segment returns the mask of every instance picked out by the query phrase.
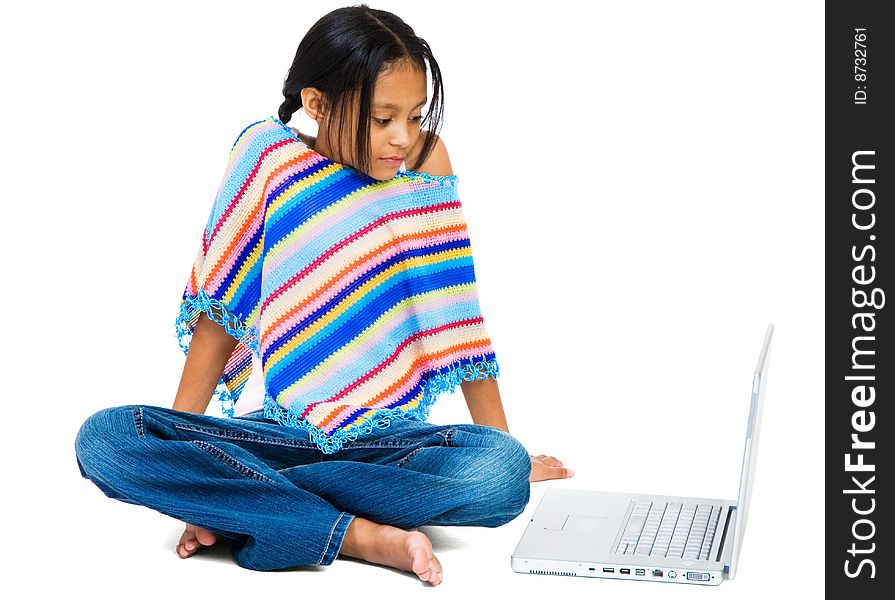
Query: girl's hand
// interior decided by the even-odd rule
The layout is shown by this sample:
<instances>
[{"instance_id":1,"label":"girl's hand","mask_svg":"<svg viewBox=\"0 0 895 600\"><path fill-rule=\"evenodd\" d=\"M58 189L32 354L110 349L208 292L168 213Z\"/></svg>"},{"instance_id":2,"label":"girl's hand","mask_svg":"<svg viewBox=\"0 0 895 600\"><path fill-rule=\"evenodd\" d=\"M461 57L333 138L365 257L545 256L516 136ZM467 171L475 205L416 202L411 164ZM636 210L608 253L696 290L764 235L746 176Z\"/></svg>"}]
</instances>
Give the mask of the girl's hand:
<instances>
[{"instance_id":1,"label":"girl's hand","mask_svg":"<svg viewBox=\"0 0 895 600\"><path fill-rule=\"evenodd\" d=\"M562 478L571 478L574 474L574 470L570 469L564 468L562 462L552 456L542 455L530 455L532 463L532 468L530 478L530 482Z\"/></svg>"}]
</instances>

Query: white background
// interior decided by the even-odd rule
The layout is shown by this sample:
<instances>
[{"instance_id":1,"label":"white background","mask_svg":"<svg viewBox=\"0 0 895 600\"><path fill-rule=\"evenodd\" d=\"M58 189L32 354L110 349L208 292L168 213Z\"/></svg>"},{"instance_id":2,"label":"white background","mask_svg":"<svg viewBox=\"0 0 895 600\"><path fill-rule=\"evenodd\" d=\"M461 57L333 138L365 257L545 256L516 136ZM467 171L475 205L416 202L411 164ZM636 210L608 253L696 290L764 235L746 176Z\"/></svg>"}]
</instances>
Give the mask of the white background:
<instances>
[{"instance_id":1,"label":"white background","mask_svg":"<svg viewBox=\"0 0 895 600\"><path fill-rule=\"evenodd\" d=\"M817 2L554 2L380 2L371 5L397 13L429 42L444 74L446 109L442 136L449 150L473 244L481 304L501 366L500 389L511 432L534 454L554 455L577 472L573 478L532 483L532 501L521 516L501 528L425 528L444 567L444 583L425 593L494 594L522 597L753 597L772 590L816 597L822 588L823 504L823 11ZM242 569L220 547L183 561L173 553L183 525L163 514L108 499L77 471L73 442L82 420L103 407L128 404L171 406L184 362L172 324L231 145L245 125L277 113L284 78L301 37L316 20L342 2L261 2L35 3L6 12L2 26L4 144L3 313L7 326L3 452L6 503L5 586L25 584L25 597L87 588L92 598L214 597L223 594L401 597L428 588L413 575L340 557L333 565L266 574ZM551 487L736 498L751 380L767 324L776 326L754 493L738 576L712 592L686 586L517 574L510 569L510 556L545 490ZM432 407L431 423L471 422L459 391ZM783 539L797 540L800 552L784 554Z\"/></svg>"}]
</instances>

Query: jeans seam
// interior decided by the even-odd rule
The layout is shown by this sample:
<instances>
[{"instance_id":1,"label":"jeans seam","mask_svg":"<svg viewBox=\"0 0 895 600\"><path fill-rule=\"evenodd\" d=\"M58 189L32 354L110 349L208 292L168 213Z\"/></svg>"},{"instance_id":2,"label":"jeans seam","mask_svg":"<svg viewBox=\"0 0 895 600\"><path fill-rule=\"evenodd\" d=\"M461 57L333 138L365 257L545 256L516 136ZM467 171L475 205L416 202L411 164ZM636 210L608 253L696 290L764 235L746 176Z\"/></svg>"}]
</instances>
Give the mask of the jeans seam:
<instances>
[{"instance_id":1,"label":"jeans seam","mask_svg":"<svg viewBox=\"0 0 895 600\"><path fill-rule=\"evenodd\" d=\"M451 428L443 432L443 436L445 439L446 446L453 447L453 442L454 436L457 430L456 428Z\"/></svg>"},{"instance_id":2,"label":"jeans seam","mask_svg":"<svg viewBox=\"0 0 895 600\"><path fill-rule=\"evenodd\" d=\"M318 560L317 565L322 564L330 548L333 534L344 515L348 514L344 512L340 512L338 517L334 523L332 527L325 545L324 544L324 549L320 559Z\"/></svg>"},{"instance_id":3,"label":"jeans seam","mask_svg":"<svg viewBox=\"0 0 895 600\"><path fill-rule=\"evenodd\" d=\"M205 451L217 459L226 464L238 472L252 479L271 483L275 483L272 479L246 465L221 449L209 443L199 440L194 440L190 442Z\"/></svg>"},{"instance_id":4,"label":"jeans seam","mask_svg":"<svg viewBox=\"0 0 895 600\"><path fill-rule=\"evenodd\" d=\"M416 442L385 442L381 443L353 444L351 443L347 444L343 447L352 449L365 448L369 449L380 448L405 448L414 444Z\"/></svg>"},{"instance_id":5,"label":"jeans seam","mask_svg":"<svg viewBox=\"0 0 895 600\"><path fill-rule=\"evenodd\" d=\"M145 438L145 430L143 420L143 410L142 406L138 406L133 409L133 416L136 430L138 437Z\"/></svg>"},{"instance_id":6,"label":"jeans seam","mask_svg":"<svg viewBox=\"0 0 895 600\"><path fill-rule=\"evenodd\" d=\"M304 448L316 448L313 443L301 440L280 440L256 434L252 434L241 432L235 432L218 429L193 426L185 424L174 424L175 429L205 434L224 439L247 441L282 446Z\"/></svg>"},{"instance_id":7,"label":"jeans seam","mask_svg":"<svg viewBox=\"0 0 895 600\"><path fill-rule=\"evenodd\" d=\"M395 465L399 468L402 468L406 463L418 453L429 446L422 446L424 447L417 448L412 451L406 456Z\"/></svg>"}]
</instances>

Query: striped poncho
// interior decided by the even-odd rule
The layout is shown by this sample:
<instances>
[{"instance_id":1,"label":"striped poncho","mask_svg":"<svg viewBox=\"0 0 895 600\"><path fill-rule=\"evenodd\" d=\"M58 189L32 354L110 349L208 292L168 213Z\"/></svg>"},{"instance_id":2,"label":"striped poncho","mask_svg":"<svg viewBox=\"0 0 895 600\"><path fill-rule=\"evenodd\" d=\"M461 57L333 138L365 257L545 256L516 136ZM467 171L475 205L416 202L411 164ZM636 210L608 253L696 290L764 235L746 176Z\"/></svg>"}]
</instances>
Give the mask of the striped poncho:
<instances>
[{"instance_id":1,"label":"striped poncho","mask_svg":"<svg viewBox=\"0 0 895 600\"><path fill-rule=\"evenodd\" d=\"M213 395L229 417L252 370L252 353L259 357L264 371L264 415L283 425L305 429L323 453L333 453L360 434L388 426L391 418L425 420L430 406L442 392L453 391L461 381L499 376L498 364L480 310L470 243L457 190L457 177L402 171L383 182L313 151L282 121L271 116L246 127L235 140L180 306L176 324L179 343L185 354L202 311L238 340Z\"/></svg>"}]
</instances>

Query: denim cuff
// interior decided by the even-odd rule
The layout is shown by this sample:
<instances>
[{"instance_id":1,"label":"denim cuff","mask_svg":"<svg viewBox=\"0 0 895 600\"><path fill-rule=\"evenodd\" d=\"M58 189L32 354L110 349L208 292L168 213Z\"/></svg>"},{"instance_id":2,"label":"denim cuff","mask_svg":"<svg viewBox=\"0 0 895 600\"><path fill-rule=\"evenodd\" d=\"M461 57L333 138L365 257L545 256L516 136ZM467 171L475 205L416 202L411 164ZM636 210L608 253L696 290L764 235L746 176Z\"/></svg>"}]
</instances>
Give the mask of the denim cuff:
<instances>
[{"instance_id":1,"label":"denim cuff","mask_svg":"<svg viewBox=\"0 0 895 600\"><path fill-rule=\"evenodd\" d=\"M340 512L331 530L322 558L317 564L325 566L333 563L338 555L345 535L349 526L355 516L346 512Z\"/></svg>"}]
</instances>

